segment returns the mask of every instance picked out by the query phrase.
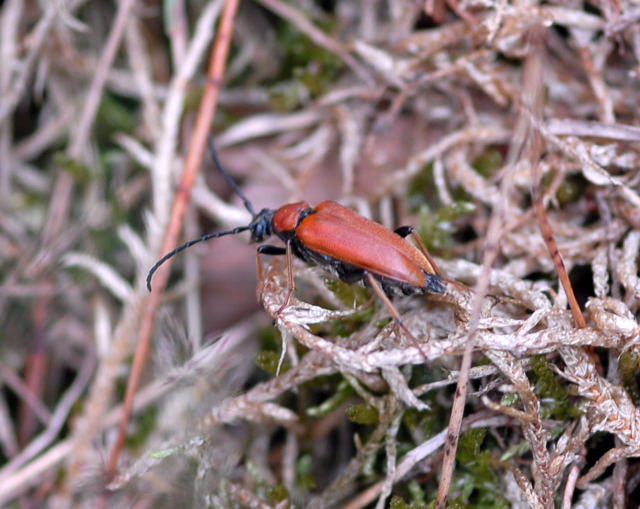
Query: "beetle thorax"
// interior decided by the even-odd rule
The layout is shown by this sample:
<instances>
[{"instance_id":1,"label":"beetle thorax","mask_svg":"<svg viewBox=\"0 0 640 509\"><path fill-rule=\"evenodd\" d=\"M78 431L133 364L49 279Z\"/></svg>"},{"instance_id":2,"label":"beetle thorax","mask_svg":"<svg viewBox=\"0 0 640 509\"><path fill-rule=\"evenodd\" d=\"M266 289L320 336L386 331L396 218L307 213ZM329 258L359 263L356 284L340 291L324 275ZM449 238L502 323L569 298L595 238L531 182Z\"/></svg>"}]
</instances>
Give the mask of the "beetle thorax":
<instances>
[{"instance_id":1,"label":"beetle thorax","mask_svg":"<svg viewBox=\"0 0 640 509\"><path fill-rule=\"evenodd\" d=\"M292 232L297 227L305 212L311 210L310 205L306 202L298 202L286 205L276 210L273 219L273 229L274 233L279 234L286 232Z\"/></svg>"}]
</instances>

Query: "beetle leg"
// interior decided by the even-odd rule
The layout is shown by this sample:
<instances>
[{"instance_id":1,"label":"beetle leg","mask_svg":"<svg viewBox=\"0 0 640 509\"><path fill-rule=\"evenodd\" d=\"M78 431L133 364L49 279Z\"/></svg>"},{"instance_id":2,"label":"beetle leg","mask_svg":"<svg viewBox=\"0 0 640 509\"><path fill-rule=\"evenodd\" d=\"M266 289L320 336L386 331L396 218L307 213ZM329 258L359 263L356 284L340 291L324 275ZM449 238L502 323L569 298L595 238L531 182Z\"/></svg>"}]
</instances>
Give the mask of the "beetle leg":
<instances>
[{"instance_id":1,"label":"beetle leg","mask_svg":"<svg viewBox=\"0 0 640 509\"><path fill-rule=\"evenodd\" d=\"M257 248L258 253L262 254L275 256L280 255L286 255L286 249L279 246L267 245L262 245Z\"/></svg>"},{"instance_id":2,"label":"beetle leg","mask_svg":"<svg viewBox=\"0 0 640 509\"><path fill-rule=\"evenodd\" d=\"M389 312L396 322L417 348L427 363L429 360L427 356L417 340L403 323L397 310L389 298L383 290L380 284L371 273L365 272L368 281L371 287L382 301Z\"/></svg>"},{"instance_id":3,"label":"beetle leg","mask_svg":"<svg viewBox=\"0 0 640 509\"><path fill-rule=\"evenodd\" d=\"M415 227L411 226L403 226L394 230L394 232L404 238L411 235L416 243L418 248L425 257L431 266L433 270L433 274L437 275L441 275L441 272L437 264L432 256L431 256L423 242Z\"/></svg>"},{"instance_id":4,"label":"beetle leg","mask_svg":"<svg viewBox=\"0 0 640 509\"><path fill-rule=\"evenodd\" d=\"M286 254L286 249L278 246L268 245L262 245L257 248L256 265L257 267L258 281L257 296L259 301L263 290L264 282L264 265L262 261L261 255L282 255Z\"/></svg>"},{"instance_id":5,"label":"beetle leg","mask_svg":"<svg viewBox=\"0 0 640 509\"><path fill-rule=\"evenodd\" d=\"M344 282L348 284L352 284L362 280L364 276L364 272L362 269L348 265L344 263L336 264L336 270L338 274L339 279Z\"/></svg>"},{"instance_id":6,"label":"beetle leg","mask_svg":"<svg viewBox=\"0 0 640 509\"><path fill-rule=\"evenodd\" d=\"M395 229L394 232L395 233L404 238L410 234L416 229L412 226L402 226Z\"/></svg>"},{"instance_id":7,"label":"beetle leg","mask_svg":"<svg viewBox=\"0 0 640 509\"><path fill-rule=\"evenodd\" d=\"M411 233L418 246L419 249L428 261L432 267L435 275L441 275L441 271L438 266L435 260L428 251L421 238L418 234L414 229Z\"/></svg>"},{"instance_id":8,"label":"beetle leg","mask_svg":"<svg viewBox=\"0 0 640 509\"><path fill-rule=\"evenodd\" d=\"M293 274L293 258L291 244L290 242L287 242L285 251L287 259L287 288L288 286L286 297L283 303L278 310L276 314L279 315L289 304L290 300L295 288L295 282Z\"/></svg>"}]
</instances>

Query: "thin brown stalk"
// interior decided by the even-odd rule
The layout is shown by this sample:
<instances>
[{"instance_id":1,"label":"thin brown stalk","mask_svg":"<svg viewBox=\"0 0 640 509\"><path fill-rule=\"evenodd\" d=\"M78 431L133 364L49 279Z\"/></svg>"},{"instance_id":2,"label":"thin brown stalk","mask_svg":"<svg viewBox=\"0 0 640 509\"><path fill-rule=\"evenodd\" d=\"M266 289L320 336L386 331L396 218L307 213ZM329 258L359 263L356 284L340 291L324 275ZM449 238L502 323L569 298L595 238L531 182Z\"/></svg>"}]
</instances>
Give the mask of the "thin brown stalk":
<instances>
[{"instance_id":1,"label":"thin brown stalk","mask_svg":"<svg viewBox=\"0 0 640 509\"><path fill-rule=\"evenodd\" d=\"M225 5L209 64L208 79L203 98L200 105L183 172L162 247L162 252L168 252L176 245L190 199L191 191L200 168L210 127L214 117L231 41L234 22L239 2L235 0L228 0ZM107 467L110 473L115 473L125 441L134 399L150 349L155 317L162 293L167 281L171 261L156 275L154 289L145 306L132 367L125 396L124 409L116 440L112 448Z\"/></svg>"},{"instance_id":2,"label":"thin brown stalk","mask_svg":"<svg viewBox=\"0 0 640 509\"><path fill-rule=\"evenodd\" d=\"M50 300L50 295L41 295L37 297L33 315L34 331L33 341L30 347L30 352L27 358L25 369L25 385L28 389L30 394L39 401L43 400L49 362L49 357L46 347L47 324ZM37 428L35 412L27 402L23 401L20 407L20 415L18 431L18 441L24 448Z\"/></svg>"},{"instance_id":3,"label":"thin brown stalk","mask_svg":"<svg viewBox=\"0 0 640 509\"><path fill-rule=\"evenodd\" d=\"M460 433L461 424L464 414L464 409L469 382L469 373L471 365L473 335L469 335L468 344L463 355L459 370L460 374L454 395L453 403L450 414L442 463L435 508L440 509L446 509L447 501L455 464L455 460Z\"/></svg>"},{"instance_id":4,"label":"thin brown stalk","mask_svg":"<svg viewBox=\"0 0 640 509\"><path fill-rule=\"evenodd\" d=\"M550 255L553 260L557 273L566 295L576 323L579 328L586 328L586 322L576 298L574 291L556 241L543 201L543 194L541 186L542 178L539 161L543 148L541 135L535 127L531 126L529 132L530 137L528 158L532 169L532 185L531 183L533 205L542 235ZM531 32L531 53L525 65L523 80L525 84L524 106L530 112L535 123L539 125L542 115L543 105L542 101L544 88L542 82L544 70L544 29L536 26Z\"/></svg>"}]
</instances>

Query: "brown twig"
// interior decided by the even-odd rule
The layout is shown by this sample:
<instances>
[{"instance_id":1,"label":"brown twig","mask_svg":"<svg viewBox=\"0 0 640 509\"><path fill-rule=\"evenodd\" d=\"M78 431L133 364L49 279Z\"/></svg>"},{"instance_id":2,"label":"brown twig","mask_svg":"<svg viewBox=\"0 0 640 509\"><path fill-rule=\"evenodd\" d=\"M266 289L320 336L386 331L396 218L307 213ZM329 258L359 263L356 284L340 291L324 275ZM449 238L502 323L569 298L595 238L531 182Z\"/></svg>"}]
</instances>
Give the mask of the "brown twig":
<instances>
[{"instance_id":1,"label":"brown twig","mask_svg":"<svg viewBox=\"0 0 640 509\"><path fill-rule=\"evenodd\" d=\"M191 190L200 168L210 127L214 117L231 41L233 27L239 0L228 0L225 5L209 65L208 79L203 98L199 109L182 176L163 243L161 252L168 252L176 245L190 198ZM135 395L149 353L156 312L160 302L160 298L167 281L171 263L169 262L156 274L154 290L149 297L141 322L137 345L126 392L123 413L116 440L111 451L107 467L111 474L115 473L125 441Z\"/></svg>"},{"instance_id":2,"label":"brown twig","mask_svg":"<svg viewBox=\"0 0 640 509\"><path fill-rule=\"evenodd\" d=\"M50 301L50 296L45 294L37 297L34 309L33 323L34 329L33 341L31 345L25 368L25 385L29 390L30 394L39 401L42 401L46 382L49 360L47 350L47 322L50 318L48 314ZM20 415L18 431L18 441L24 447L37 428L35 412L26 401L22 401L20 408Z\"/></svg>"},{"instance_id":3,"label":"brown twig","mask_svg":"<svg viewBox=\"0 0 640 509\"><path fill-rule=\"evenodd\" d=\"M398 318L420 342L422 353L386 320L384 307L358 304L363 295L326 282L330 274L295 262L296 288L288 308L280 309L287 290L282 262L267 257L259 320L271 314L286 341L280 358L290 357L279 375L254 385L256 341L224 340L239 347L223 361L206 337L221 310L212 300L227 293L221 274L233 284L254 274L248 265L226 271L225 245L213 245L216 284L201 292L196 250L190 253L182 282L164 296L173 319L155 321L153 370L171 373L162 381L173 387L148 410L161 416L109 486L112 505L158 504L172 478L171 499L225 506L230 468L234 476L231 498L257 505L269 503L255 487L256 473L268 486L283 482L291 500L315 499L321 507L348 502L359 508L420 487L426 500L434 498L447 430L429 438L423 424L447 407L454 386L467 372L450 371L468 350L466 365L482 354L493 362L470 369L471 395L458 391L455 403L489 427L481 452L512 459L491 463L496 482L453 493L459 467L452 447L447 454L453 468L450 496L475 500L489 489L510 504L546 508L562 500L564 506L587 501L621 507L640 479L633 468L640 441L640 415L631 371L639 346L640 159L636 77L640 60L640 29L628 0L606 0L598 9L496 0L473 9L474 27L447 12L437 26L425 25L420 3L397 2L383 10L375 0L300 6L286 0L268 0L239 12L234 38L235 56L220 98L233 119L216 138L220 147L234 145L224 156L241 174L240 184L260 206L336 198L393 228L399 212L408 224L424 226L410 214L425 201L445 243L439 264L449 279L489 289L477 325L470 323L474 295L451 285L447 296L394 298ZM73 0L26 9L22 0L9 0L0 9L0 195L0 308L5 396L0 401L0 444L8 461L0 470L0 506L20 496L25 504L42 505L50 494L63 505L93 504L91 485L104 489L103 444L116 434L112 398L142 318L152 325L141 280L164 237L174 203L175 177L194 123L195 77L209 54L224 0L208 1L193 27L182 0L166 11L139 9L126 21L124 42L102 78L93 72L110 54L116 23L95 29L95 21L123 6ZM182 235L195 236L200 213L226 228L246 222L247 212L217 196L208 179L198 178L192 190L180 191L178 199L195 205ZM33 328L25 329L24 321L39 314L48 298L45 323L51 386L35 396L23 382ZM588 327L581 328L558 281L573 267L592 267L592 275L576 273L595 289L584 306ZM345 424L345 406L360 399L384 416L374 454L360 454L376 425ZM78 138L86 139L77 158L90 179L73 177L72 193L52 198L63 171L75 169L51 157L62 147L68 157ZM19 412L9 406L16 399L27 404L43 432L18 448ZM70 122L97 104L114 105L82 129ZM596 346L609 357L607 377L599 373L583 347ZM300 468L309 457L323 490L303 487ZM475 203L475 210L439 224L462 201ZM598 432L616 442L608 453L589 439ZM89 379L89 387L64 395L67 381ZM83 103L95 79L105 82L96 98ZM195 421L214 427L184 438ZM395 438L398 429L410 452L401 456ZM540 368L556 379L549 395ZM121 106L128 125L110 122ZM436 381L415 387L425 369ZM303 36L303 45L290 46L292 32ZM286 111L273 111L284 90ZM314 66L315 56L328 59L329 66ZM153 209L142 206L151 187ZM134 399L136 409L146 394L142 388ZM313 449L303 446L306 434L314 440ZM315 382L332 373L319 392ZM536 41L535 24L547 27ZM352 465L341 478L336 466ZM476 264L485 256L496 268ZM456 439L457 409L450 425Z\"/></svg>"},{"instance_id":4,"label":"brown twig","mask_svg":"<svg viewBox=\"0 0 640 509\"><path fill-rule=\"evenodd\" d=\"M542 151L542 136L533 124L529 129L530 142L528 156L532 171L532 185L531 183L533 205L542 235L548 250L553 260L558 276L567 296L568 301L578 328L586 328L586 322L574 293L572 285L561 255L543 202L542 179L539 162ZM523 80L525 84L524 106L531 115L536 125L540 125L543 108L542 101L543 97L544 35L544 30L541 26L532 28L530 41L531 47L531 53L525 65Z\"/></svg>"}]
</instances>

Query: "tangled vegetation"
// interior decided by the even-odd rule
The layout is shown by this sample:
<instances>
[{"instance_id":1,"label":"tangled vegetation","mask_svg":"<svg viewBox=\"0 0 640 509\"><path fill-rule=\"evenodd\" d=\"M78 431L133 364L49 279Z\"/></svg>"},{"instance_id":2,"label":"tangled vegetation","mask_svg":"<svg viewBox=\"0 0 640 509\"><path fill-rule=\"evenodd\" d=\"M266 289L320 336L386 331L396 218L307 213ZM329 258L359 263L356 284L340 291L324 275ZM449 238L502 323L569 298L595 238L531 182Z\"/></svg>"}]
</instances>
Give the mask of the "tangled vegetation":
<instances>
[{"instance_id":1,"label":"tangled vegetation","mask_svg":"<svg viewBox=\"0 0 640 509\"><path fill-rule=\"evenodd\" d=\"M203 507L415 508L443 507L448 492L448 507L630 507L640 498L639 279L640 219L640 11L632 0L569 1L459 0L393 1L178 0L158 2L65 0L39 3L7 0L0 5L0 381L0 505ZM154 293L148 294L144 278L157 257L185 239L249 223L249 215L203 151L211 131L223 161L258 210L304 199L312 203L331 198L388 227L414 224L448 282L445 294L394 299L403 323L420 342L418 349L367 288L339 282L318 268L294 261L296 291L284 309L288 288L286 260L268 256L257 280L253 249L240 234L187 250L156 275ZM128 427L126 416L135 393L135 407Z\"/></svg>"}]
</instances>

